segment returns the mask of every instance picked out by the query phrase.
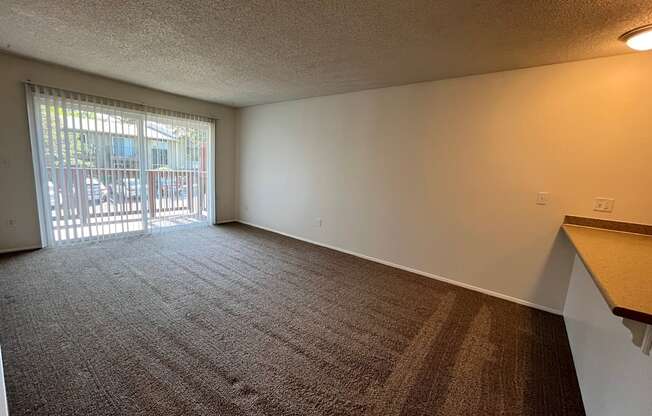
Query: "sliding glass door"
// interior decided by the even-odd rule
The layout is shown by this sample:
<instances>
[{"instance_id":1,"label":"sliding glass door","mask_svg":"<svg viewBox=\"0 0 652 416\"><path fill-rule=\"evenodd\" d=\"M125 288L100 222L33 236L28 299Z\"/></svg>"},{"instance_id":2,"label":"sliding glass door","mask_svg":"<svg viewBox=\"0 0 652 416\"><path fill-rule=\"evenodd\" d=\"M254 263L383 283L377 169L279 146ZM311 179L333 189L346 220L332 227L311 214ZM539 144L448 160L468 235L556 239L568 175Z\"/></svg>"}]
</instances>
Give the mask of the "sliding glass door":
<instances>
[{"instance_id":1,"label":"sliding glass door","mask_svg":"<svg viewBox=\"0 0 652 416\"><path fill-rule=\"evenodd\" d=\"M100 239L129 233L159 230L185 225L207 223L212 216L211 180L213 124L210 120L199 117L144 108L140 106L43 87L29 85L27 90L31 98L30 124L39 190L39 201L43 233L49 245Z\"/></svg>"}]
</instances>

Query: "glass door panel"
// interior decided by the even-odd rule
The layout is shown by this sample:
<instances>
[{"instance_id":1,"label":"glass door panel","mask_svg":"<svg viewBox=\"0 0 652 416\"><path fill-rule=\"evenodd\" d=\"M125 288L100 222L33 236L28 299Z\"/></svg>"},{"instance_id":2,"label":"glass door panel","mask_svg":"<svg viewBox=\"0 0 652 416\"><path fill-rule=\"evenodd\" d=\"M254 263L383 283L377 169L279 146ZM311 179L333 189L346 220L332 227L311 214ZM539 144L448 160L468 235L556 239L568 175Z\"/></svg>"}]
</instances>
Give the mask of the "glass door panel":
<instances>
[{"instance_id":1,"label":"glass door panel","mask_svg":"<svg viewBox=\"0 0 652 416\"><path fill-rule=\"evenodd\" d=\"M38 154L41 197L49 243L56 244L78 241L102 239L107 237L151 230L161 230L169 227L208 222L210 205L208 177L212 124L208 122L139 112L80 99L41 88L33 91L34 111L32 122L36 139L35 150Z\"/></svg>"}]
</instances>

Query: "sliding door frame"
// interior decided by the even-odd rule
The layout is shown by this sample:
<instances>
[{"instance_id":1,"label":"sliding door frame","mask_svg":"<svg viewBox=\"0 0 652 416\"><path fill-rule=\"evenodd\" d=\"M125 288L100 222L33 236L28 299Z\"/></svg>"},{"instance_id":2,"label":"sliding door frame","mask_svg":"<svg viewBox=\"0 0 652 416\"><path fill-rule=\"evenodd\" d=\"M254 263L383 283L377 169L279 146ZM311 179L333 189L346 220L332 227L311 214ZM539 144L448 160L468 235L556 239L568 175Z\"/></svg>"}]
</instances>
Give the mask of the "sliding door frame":
<instances>
[{"instance_id":1,"label":"sliding door frame","mask_svg":"<svg viewBox=\"0 0 652 416\"><path fill-rule=\"evenodd\" d=\"M24 82L30 142L35 183L35 190L38 214L41 249L49 246L56 242L52 227L47 225L51 215L48 209L49 201L45 198L49 194L44 144L42 139L43 135L41 128L41 123L36 119L34 94L33 89L39 86L51 88L63 91L67 90L26 81ZM207 224L212 225L217 224L216 160L217 156L216 135L218 120L210 117L198 116L208 120L209 130L207 158ZM142 189L141 203L143 230L136 233L146 233L150 231L149 220L149 207L147 171L147 164L149 156L146 138L147 120L148 111L129 110L135 113L142 113L137 127L139 152L141 159L139 165L139 173ZM83 242L85 238L78 238L74 242ZM125 235L130 235L134 232L126 232Z\"/></svg>"},{"instance_id":2,"label":"sliding door frame","mask_svg":"<svg viewBox=\"0 0 652 416\"><path fill-rule=\"evenodd\" d=\"M148 156L147 144L145 139L147 124L147 118L145 114L141 114L137 129L138 143L139 164L141 197L141 205L143 229L142 232L146 234L149 230L149 198L147 170L148 160L149 154Z\"/></svg>"},{"instance_id":3,"label":"sliding door frame","mask_svg":"<svg viewBox=\"0 0 652 416\"><path fill-rule=\"evenodd\" d=\"M33 165L37 206L40 234L40 244L41 248L45 248L55 239L51 227L47 227L47 216L46 203L43 198L48 194L47 185L47 180L42 177L46 174L46 166L44 158L44 143L39 139L41 127L40 123L36 122L34 111L34 96L30 85L25 83L25 90L28 120L29 133L31 146L32 160Z\"/></svg>"},{"instance_id":4,"label":"sliding door frame","mask_svg":"<svg viewBox=\"0 0 652 416\"><path fill-rule=\"evenodd\" d=\"M208 209L207 216L211 225L217 225L217 216L216 195L217 191L216 184L216 169L217 151L216 140L217 120L213 120L210 123L209 145L208 160L208 167L207 172L208 180L207 187L210 191L208 194Z\"/></svg>"}]
</instances>

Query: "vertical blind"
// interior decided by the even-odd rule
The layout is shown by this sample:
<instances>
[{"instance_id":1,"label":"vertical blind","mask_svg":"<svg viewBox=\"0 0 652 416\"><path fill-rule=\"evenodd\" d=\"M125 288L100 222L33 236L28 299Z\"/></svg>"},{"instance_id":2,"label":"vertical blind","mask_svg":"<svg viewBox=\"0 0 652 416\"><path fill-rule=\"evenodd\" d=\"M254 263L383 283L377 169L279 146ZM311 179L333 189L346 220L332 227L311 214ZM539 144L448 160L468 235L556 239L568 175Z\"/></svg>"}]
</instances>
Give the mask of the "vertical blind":
<instances>
[{"instance_id":1,"label":"vertical blind","mask_svg":"<svg viewBox=\"0 0 652 416\"><path fill-rule=\"evenodd\" d=\"M60 244L81 241L102 239L114 236L208 222L212 216L211 187L211 150L214 127L212 120L200 116L168 111L49 87L27 84L27 90L32 106L30 110L30 125L40 196L39 200L43 233L48 244Z\"/></svg>"}]
</instances>

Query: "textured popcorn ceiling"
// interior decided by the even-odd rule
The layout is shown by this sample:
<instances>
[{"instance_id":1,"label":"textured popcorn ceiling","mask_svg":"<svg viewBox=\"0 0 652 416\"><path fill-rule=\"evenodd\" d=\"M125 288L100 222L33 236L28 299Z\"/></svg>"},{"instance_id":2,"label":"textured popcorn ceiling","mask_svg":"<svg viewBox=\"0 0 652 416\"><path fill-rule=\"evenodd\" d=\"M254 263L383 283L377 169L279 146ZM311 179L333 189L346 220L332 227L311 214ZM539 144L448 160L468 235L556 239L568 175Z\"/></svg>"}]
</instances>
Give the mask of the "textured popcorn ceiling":
<instances>
[{"instance_id":1,"label":"textured popcorn ceiling","mask_svg":"<svg viewBox=\"0 0 652 416\"><path fill-rule=\"evenodd\" d=\"M628 29L652 22L652 0L507 0L473 1L451 0L433 1L409 0L235 1L131 0L120 1L46 0L1 0L0 5L0 49L106 76L188 96L239 106L351 91L624 53L629 50L616 38Z\"/></svg>"}]
</instances>

